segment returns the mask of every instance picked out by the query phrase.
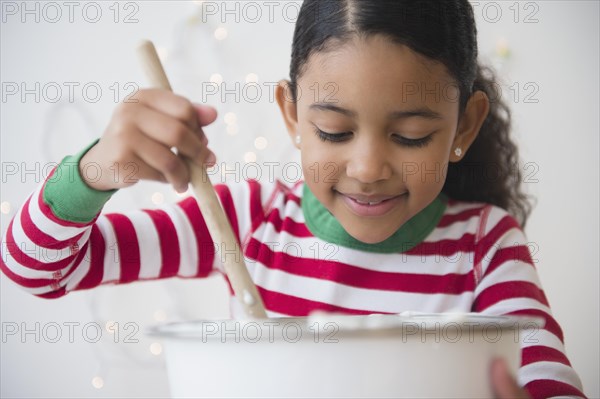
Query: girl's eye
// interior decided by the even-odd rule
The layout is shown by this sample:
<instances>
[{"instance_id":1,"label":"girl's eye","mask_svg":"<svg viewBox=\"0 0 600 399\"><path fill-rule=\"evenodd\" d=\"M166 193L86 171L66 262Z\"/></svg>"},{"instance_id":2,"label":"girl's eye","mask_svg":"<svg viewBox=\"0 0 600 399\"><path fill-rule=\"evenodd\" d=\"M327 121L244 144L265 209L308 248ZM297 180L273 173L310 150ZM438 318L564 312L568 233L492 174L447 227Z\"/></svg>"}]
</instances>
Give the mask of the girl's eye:
<instances>
[{"instance_id":1,"label":"girl's eye","mask_svg":"<svg viewBox=\"0 0 600 399\"><path fill-rule=\"evenodd\" d=\"M318 138L324 141L337 142L341 142L346 140L350 137L352 136L352 132L330 133L325 132L321 130L315 126L315 132Z\"/></svg>"},{"instance_id":2,"label":"girl's eye","mask_svg":"<svg viewBox=\"0 0 600 399\"><path fill-rule=\"evenodd\" d=\"M426 146L430 142L432 138L433 134L417 139L411 139L395 134L394 133L393 138L398 144L407 147L414 147L418 148ZM342 142L348 140L354 134L350 132L330 133L322 131L322 130L315 126L315 131L317 135L322 141L337 142Z\"/></svg>"},{"instance_id":3,"label":"girl's eye","mask_svg":"<svg viewBox=\"0 0 600 399\"><path fill-rule=\"evenodd\" d=\"M409 139L399 135L394 135L394 140L398 143L403 146L410 147L417 147L417 148L426 146L431 140L432 138L432 134L430 134L426 136L418 139Z\"/></svg>"}]
</instances>

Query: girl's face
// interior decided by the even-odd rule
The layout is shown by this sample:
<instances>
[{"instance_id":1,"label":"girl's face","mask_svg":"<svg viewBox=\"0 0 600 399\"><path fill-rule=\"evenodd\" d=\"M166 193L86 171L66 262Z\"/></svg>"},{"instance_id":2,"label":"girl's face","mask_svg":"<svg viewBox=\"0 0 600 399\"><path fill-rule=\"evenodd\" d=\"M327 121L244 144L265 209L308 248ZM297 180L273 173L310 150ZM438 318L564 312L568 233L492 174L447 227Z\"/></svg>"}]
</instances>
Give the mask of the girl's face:
<instances>
[{"instance_id":1,"label":"girl's face","mask_svg":"<svg viewBox=\"0 0 600 399\"><path fill-rule=\"evenodd\" d=\"M305 181L316 198L331 212L350 235L365 243L376 243L385 240L407 221L432 202L441 191L444 183L448 162L461 159L453 151L459 145L463 155L475 137L484 119L468 107L487 113L487 101L471 101L459 122L458 88L443 66L430 61L406 47L395 44L379 35L366 39L356 39L334 50L312 54L298 83L297 103L290 102L283 84L278 88L277 96L290 136L300 150Z\"/></svg>"}]
</instances>

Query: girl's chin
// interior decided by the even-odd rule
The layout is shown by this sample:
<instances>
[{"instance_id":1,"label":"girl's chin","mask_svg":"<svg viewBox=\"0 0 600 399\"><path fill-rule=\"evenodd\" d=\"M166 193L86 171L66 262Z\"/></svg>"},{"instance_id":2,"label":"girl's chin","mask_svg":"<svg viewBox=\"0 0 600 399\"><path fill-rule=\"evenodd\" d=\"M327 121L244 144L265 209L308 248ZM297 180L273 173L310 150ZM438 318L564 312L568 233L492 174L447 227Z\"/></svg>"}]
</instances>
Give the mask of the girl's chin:
<instances>
[{"instance_id":1,"label":"girl's chin","mask_svg":"<svg viewBox=\"0 0 600 399\"><path fill-rule=\"evenodd\" d=\"M382 232L378 233L363 227L364 228L358 229L349 229L345 227L344 228L349 235L350 235L357 240L367 244L376 244L380 243L384 241L393 235L396 230L389 232Z\"/></svg>"},{"instance_id":2,"label":"girl's chin","mask_svg":"<svg viewBox=\"0 0 600 399\"><path fill-rule=\"evenodd\" d=\"M396 223L391 224L391 220L397 220L403 216L392 215L388 217L376 218L358 218L356 215L342 211L337 215L334 214L346 232L355 239L367 244L377 244L386 240L396 233L401 228L405 221L400 224Z\"/></svg>"}]
</instances>

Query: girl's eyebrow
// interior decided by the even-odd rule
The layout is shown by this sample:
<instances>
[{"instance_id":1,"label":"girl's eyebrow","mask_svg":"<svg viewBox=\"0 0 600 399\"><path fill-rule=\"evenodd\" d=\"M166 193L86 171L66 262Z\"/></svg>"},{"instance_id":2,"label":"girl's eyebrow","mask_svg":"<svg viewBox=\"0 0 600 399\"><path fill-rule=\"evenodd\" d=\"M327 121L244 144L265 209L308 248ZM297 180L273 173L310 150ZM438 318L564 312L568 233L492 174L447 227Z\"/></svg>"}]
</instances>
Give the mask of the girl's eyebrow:
<instances>
[{"instance_id":1,"label":"girl's eyebrow","mask_svg":"<svg viewBox=\"0 0 600 399\"><path fill-rule=\"evenodd\" d=\"M419 117L427 119L443 119L441 114L425 106L422 107L408 110L395 111L389 114L389 119L403 119L411 117ZM310 105L309 109L313 110L327 111L331 111L339 113L349 117L356 118L357 114L355 111L340 107L330 102L318 102Z\"/></svg>"}]
</instances>

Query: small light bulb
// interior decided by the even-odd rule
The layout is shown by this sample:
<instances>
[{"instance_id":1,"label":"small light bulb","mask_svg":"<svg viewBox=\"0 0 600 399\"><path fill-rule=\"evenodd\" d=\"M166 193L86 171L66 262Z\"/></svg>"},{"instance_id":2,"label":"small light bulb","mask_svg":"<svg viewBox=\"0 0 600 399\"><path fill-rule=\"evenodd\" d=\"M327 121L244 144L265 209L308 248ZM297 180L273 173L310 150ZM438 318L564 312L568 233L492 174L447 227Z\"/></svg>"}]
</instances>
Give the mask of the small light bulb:
<instances>
[{"instance_id":1,"label":"small light bulb","mask_svg":"<svg viewBox=\"0 0 600 399\"><path fill-rule=\"evenodd\" d=\"M155 342L150 345L150 351L152 354L157 356L161 354L162 352L162 346L160 343L156 342Z\"/></svg>"},{"instance_id":2,"label":"small light bulb","mask_svg":"<svg viewBox=\"0 0 600 399\"><path fill-rule=\"evenodd\" d=\"M95 376L92 380L91 382L95 389L100 389L104 386L104 382L101 376Z\"/></svg>"},{"instance_id":3,"label":"small light bulb","mask_svg":"<svg viewBox=\"0 0 600 399\"><path fill-rule=\"evenodd\" d=\"M105 328L109 333L113 334L115 331L115 326L116 322L112 320L110 320L105 323Z\"/></svg>"},{"instance_id":4,"label":"small light bulb","mask_svg":"<svg viewBox=\"0 0 600 399\"><path fill-rule=\"evenodd\" d=\"M233 112L229 112L225 114L224 119L225 123L229 125L231 124L235 124L237 121L237 115Z\"/></svg>"},{"instance_id":5,"label":"small light bulb","mask_svg":"<svg viewBox=\"0 0 600 399\"><path fill-rule=\"evenodd\" d=\"M223 40L227 38L228 34L228 33L227 29L223 27L219 27L214 31L214 35L217 40Z\"/></svg>"},{"instance_id":6,"label":"small light bulb","mask_svg":"<svg viewBox=\"0 0 600 399\"><path fill-rule=\"evenodd\" d=\"M165 321L167 316L165 311L161 309L159 309L155 311L153 316L156 321Z\"/></svg>"},{"instance_id":7,"label":"small light bulb","mask_svg":"<svg viewBox=\"0 0 600 399\"><path fill-rule=\"evenodd\" d=\"M253 152L246 152L244 155L244 160L246 163L250 163L255 162L257 158L255 153Z\"/></svg>"},{"instance_id":8,"label":"small light bulb","mask_svg":"<svg viewBox=\"0 0 600 399\"><path fill-rule=\"evenodd\" d=\"M7 201L5 201L1 203L0 208L1 213L5 214L9 214L11 209L11 204Z\"/></svg>"},{"instance_id":9,"label":"small light bulb","mask_svg":"<svg viewBox=\"0 0 600 399\"><path fill-rule=\"evenodd\" d=\"M163 194L159 192L156 192L152 194L151 199L152 203L156 205L159 205L163 203L164 201L164 196Z\"/></svg>"},{"instance_id":10,"label":"small light bulb","mask_svg":"<svg viewBox=\"0 0 600 399\"><path fill-rule=\"evenodd\" d=\"M231 135L235 135L238 133L239 129L237 125L235 124L229 124L226 129L228 134Z\"/></svg>"},{"instance_id":11,"label":"small light bulb","mask_svg":"<svg viewBox=\"0 0 600 399\"><path fill-rule=\"evenodd\" d=\"M223 82L223 78L221 74L217 73L215 73L210 76L210 82L219 85Z\"/></svg>"},{"instance_id":12,"label":"small light bulb","mask_svg":"<svg viewBox=\"0 0 600 399\"><path fill-rule=\"evenodd\" d=\"M261 150L265 149L267 147L268 143L267 139L265 137L259 136L254 141L254 145L256 149Z\"/></svg>"},{"instance_id":13,"label":"small light bulb","mask_svg":"<svg viewBox=\"0 0 600 399\"><path fill-rule=\"evenodd\" d=\"M496 53L499 57L504 58L508 58L510 55L510 50L508 42L505 38L502 38L497 41L496 46Z\"/></svg>"},{"instance_id":14,"label":"small light bulb","mask_svg":"<svg viewBox=\"0 0 600 399\"><path fill-rule=\"evenodd\" d=\"M246 77L246 83L257 83L258 81L258 75L254 73L249 73Z\"/></svg>"}]
</instances>

